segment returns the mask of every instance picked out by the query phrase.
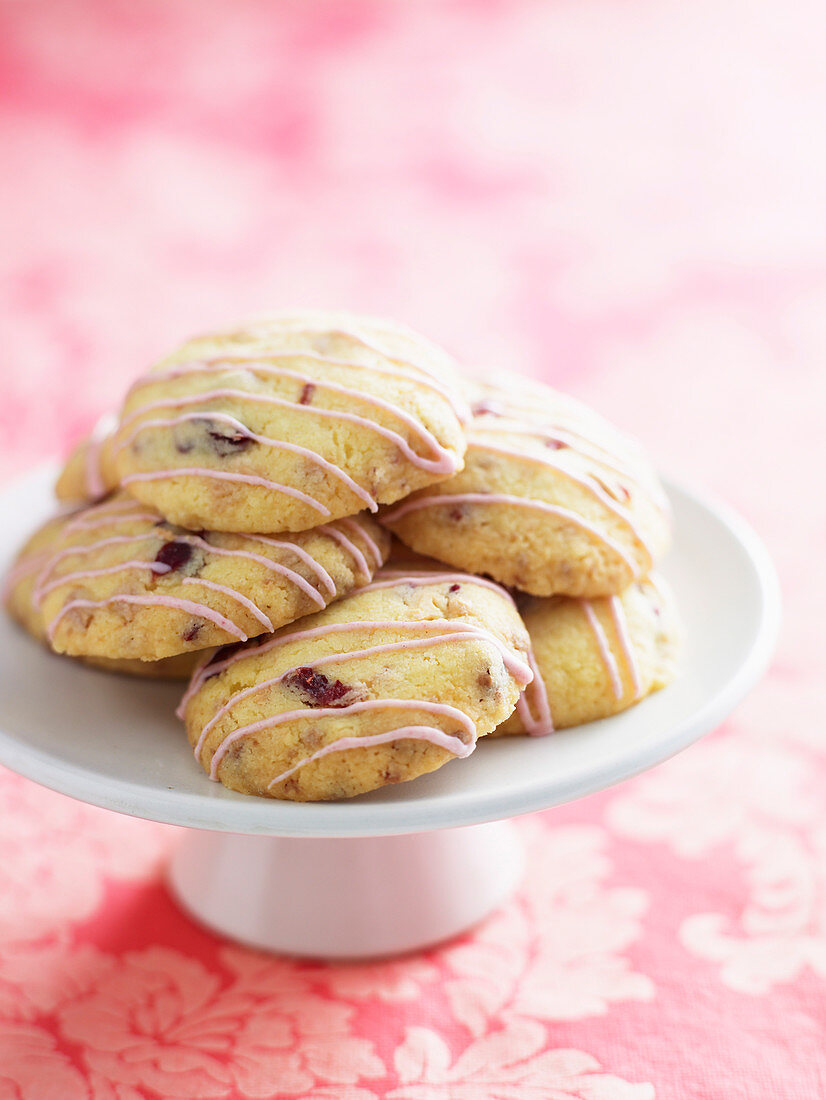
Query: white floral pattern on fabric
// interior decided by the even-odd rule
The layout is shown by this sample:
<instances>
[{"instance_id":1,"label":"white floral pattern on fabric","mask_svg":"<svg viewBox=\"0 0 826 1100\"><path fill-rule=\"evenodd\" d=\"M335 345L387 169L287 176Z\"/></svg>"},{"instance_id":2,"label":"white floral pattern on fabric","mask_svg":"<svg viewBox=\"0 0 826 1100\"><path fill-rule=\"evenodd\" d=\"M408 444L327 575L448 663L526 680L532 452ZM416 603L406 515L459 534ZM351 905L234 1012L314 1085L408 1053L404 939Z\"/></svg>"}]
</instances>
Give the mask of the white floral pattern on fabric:
<instances>
[{"instance_id":1,"label":"white floral pattern on fabric","mask_svg":"<svg viewBox=\"0 0 826 1100\"><path fill-rule=\"evenodd\" d=\"M728 846L744 872L747 899L737 911L725 913L695 913L683 919L679 939L694 955L719 964L721 980L733 990L762 995L778 983L789 982L809 969L822 978L826 976L826 831L822 824L820 778L805 755L772 744L750 743L728 737L712 740L641 779L611 801L606 818L619 833L645 842L664 842L680 857L698 860Z\"/></svg>"},{"instance_id":2,"label":"white floral pattern on fabric","mask_svg":"<svg viewBox=\"0 0 826 1100\"><path fill-rule=\"evenodd\" d=\"M72 1064L69 1058L59 1050L55 1037L47 1031L26 1023L0 1020L0 1098L12 1100L87 1100L88 1092L83 1076Z\"/></svg>"},{"instance_id":3,"label":"white floral pattern on fabric","mask_svg":"<svg viewBox=\"0 0 826 1100\"><path fill-rule=\"evenodd\" d=\"M0 818L0 841L3 857L0 861L0 945L16 940L29 942L54 933L71 921L79 921L92 916L102 899L106 877L137 881L153 876L175 833L171 829L103 811L29 783L0 768L0 797L4 811Z\"/></svg>"},{"instance_id":4,"label":"white floral pattern on fabric","mask_svg":"<svg viewBox=\"0 0 826 1100\"><path fill-rule=\"evenodd\" d=\"M58 1014L60 1034L81 1047L84 1064L104 1081L153 1091L166 1098L219 1098L235 1092L252 1100L303 1094L318 1085L356 1085L360 1079L382 1075L384 1068L369 1041L352 1034L349 1007L310 994L295 967L234 950L223 951L221 960L231 973L229 981L196 961L170 949L153 948L125 955L85 993L62 1007Z\"/></svg>"},{"instance_id":5,"label":"white floral pattern on fabric","mask_svg":"<svg viewBox=\"0 0 826 1100\"><path fill-rule=\"evenodd\" d=\"M610 872L610 863L605 853L608 837L604 832L592 826L551 828L535 823L521 826L530 848L530 875L518 899L484 924L470 941L445 950L444 958L448 968L456 976L444 985L454 1014L475 1036L486 1030L491 1015L514 1014L544 1020L572 1020L606 1013L612 1003L631 1000L648 1001L655 996L650 978L633 970L621 951L640 936L640 920L648 904L643 890L605 887L604 880Z\"/></svg>"},{"instance_id":6,"label":"white floral pattern on fabric","mask_svg":"<svg viewBox=\"0 0 826 1100\"><path fill-rule=\"evenodd\" d=\"M388 1094L388 1100L496 1100L654 1100L654 1090L650 1084L633 1084L602 1072L595 1058L578 1050L545 1048L545 1029L538 1024L523 1020L514 1022L502 1031L475 1041L454 1059L442 1038L429 1028L410 1028L403 1043L395 1050L394 1063L401 1085Z\"/></svg>"}]
</instances>

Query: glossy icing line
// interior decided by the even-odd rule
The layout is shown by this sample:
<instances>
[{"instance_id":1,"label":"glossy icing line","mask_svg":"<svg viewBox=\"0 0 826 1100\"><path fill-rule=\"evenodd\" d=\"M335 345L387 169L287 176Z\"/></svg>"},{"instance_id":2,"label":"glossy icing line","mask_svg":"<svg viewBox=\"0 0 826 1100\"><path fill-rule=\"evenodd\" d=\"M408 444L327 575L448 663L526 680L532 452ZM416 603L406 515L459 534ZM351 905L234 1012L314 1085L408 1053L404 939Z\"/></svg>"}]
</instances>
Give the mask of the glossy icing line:
<instances>
[{"instance_id":1,"label":"glossy icing line","mask_svg":"<svg viewBox=\"0 0 826 1100\"><path fill-rule=\"evenodd\" d=\"M140 387L156 380L166 381L191 374L217 371L248 370L252 373L261 373L270 361L282 359L303 359L335 368L369 370L371 374L378 374L423 386L435 392L447 402L461 423L469 421L469 409L463 405L424 367L386 355L374 348L369 349L389 361L406 364L421 373L416 377L405 372L328 355L309 349L280 348L250 352L231 349L224 355L214 355L182 362L165 369L150 372L136 381L127 393L127 397Z\"/></svg>"},{"instance_id":2,"label":"glossy icing line","mask_svg":"<svg viewBox=\"0 0 826 1100\"><path fill-rule=\"evenodd\" d=\"M436 727L422 726L408 726L380 734L369 735L362 737L349 737L341 738L317 751L270 781L268 789L288 778L302 767L331 753L369 747L404 739L425 740L452 753L456 758L465 758L473 752L476 746L476 741L468 745L458 739L446 734Z\"/></svg>"},{"instance_id":3,"label":"glossy icing line","mask_svg":"<svg viewBox=\"0 0 826 1100\"><path fill-rule=\"evenodd\" d=\"M180 467L176 469L165 469L129 474L121 479L121 484L125 485L147 481L171 479L178 477L191 476L204 477L210 479L247 484L279 492L299 500L324 516L330 516L330 509L300 490L256 476L224 471L219 471L204 467Z\"/></svg>"},{"instance_id":4,"label":"glossy icing line","mask_svg":"<svg viewBox=\"0 0 826 1100\"><path fill-rule=\"evenodd\" d=\"M612 498L608 492L590 475L581 476L568 468L562 463L551 458L503 447L473 442L468 447L516 458L521 461L533 462L556 471L568 480L582 487L598 500L622 521L645 552L649 560L649 566L653 564L654 558L653 550L628 509Z\"/></svg>"},{"instance_id":5,"label":"glossy icing line","mask_svg":"<svg viewBox=\"0 0 826 1100\"><path fill-rule=\"evenodd\" d=\"M177 535L171 540L159 532L148 532L143 534L133 535L113 536L92 544L66 548L57 555L38 583L35 595L37 599L41 585L59 562L67 557L82 556L109 545L143 541L148 539L157 538L165 542L170 541L187 543L216 556L242 558L253 561L270 570L278 573L295 584L321 608L326 607L326 602L317 590L302 576L288 567L251 551L215 546L199 536L190 534Z\"/></svg>"},{"instance_id":6,"label":"glossy icing line","mask_svg":"<svg viewBox=\"0 0 826 1100\"><path fill-rule=\"evenodd\" d=\"M620 598L613 595L610 599L610 609L617 636L632 683L635 700L641 698L643 691L639 669L628 629L627 618Z\"/></svg>"},{"instance_id":7,"label":"glossy icing line","mask_svg":"<svg viewBox=\"0 0 826 1100\"><path fill-rule=\"evenodd\" d=\"M268 632L272 632L274 628L271 620L262 609L249 598L232 587L203 578L195 577L184 577L182 583L186 585L199 585L227 596L243 606L261 623Z\"/></svg>"},{"instance_id":8,"label":"glossy icing line","mask_svg":"<svg viewBox=\"0 0 826 1100\"><path fill-rule=\"evenodd\" d=\"M365 336L361 330L339 326L328 328L321 326L315 328L305 327L292 328L286 325L279 331L292 336L330 335L343 337L350 340L387 361L399 366L411 368L425 377L421 381L428 383L447 400L462 423L467 423L470 418L470 408L460 395L453 395L448 388L444 387L432 369L417 361L391 353L384 347ZM415 340L420 339L417 334L412 332L401 334ZM359 367L372 370L377 368L367 364L358 364ZM252 332L262 332L261 328L253 328ZM382 373L389 373L385 369L379 368ZM273 325L267 331L270 336ZM402 373L400 377L410 377ZM432 348L438 353L440 349ZM314 349L314 354L320 354Z\"/></svg>"},{"instance_id":9,"label":"glossy icing line","mask_svg":"<svg viewBox=\"0 0 826 1100\"><path fill-rule=\"evenodd\" d=\"M0 602L5 602L9 597L12 591L24 578L40 569L53 551L49 548L33 554L26 554L12 565L4 576L0 585Z\"/></svg>"},{"instance_id":10,"label":"glossy icing line","mask_svg":"<svg viewBox=\"0 0 826 1100\"><path fill-rule=\"evenodd\" d=\"M161 563L136 560L129 560L112 566L78 571L60 575L49 583L38 588L37 599L32 601L35 607L39 607L44 597L52 590L80 580L115 574L127 570L147 570L158 575L163 575L170 572L170 566Z\"/></svg>"},{"instance_id":11,"label":"glossy icing line","mask_svg":"<svg viewBox=\"0 0 826 1100\"><path fill-rule=\"evenodd\" d=\"M89 523L115 516L141 506L137 501L131 498L117 498L113 500L108 499L100 503L82 507L71 513L63 530L64 534L77 529L82 529Z\"/></svg>"},{"instance_id":12,"label":"glossy icing line","mask_svg":"<svg viewBox=\"0 0 826 1100\"><path fill-rule=\"evenodd\" d=\"M535 677L519 696L516 709L526 733L531 736L545 736L554 732L554 725L546 686L538 666L532 645L528 652L528 661ZM528 697L529 695L534 706L532 711Z\"/></svg>"},{"instance_id":13,"label":"glossy icing line","mask_svg":"<svg viewBox=\"0 0 826 1100\"><path fill-rule=\"evenodd\" d=\"M84 531L92 530L107 526L129 522L156 522L160 518L158 514L146 511L142 512L136 512L101 515L80 523L72 523L71 531L85 530ZM64 534L71 530L67 526L64 530ZM138 503L133 501L133 505Z\"/></svg>"},{"instance_id":14,"label":"glossy icing line","mask_svg":"<svg viewBox=\"0 0 826 1100\"><path fill-rule=\"evenodd\" d=\"M337 594L337 587L329 572L309 553L301 547L290 541L277 539L269 536L261 535L244 535L247 539L267 545L286 550L294 554L314 572L323 586L327 589L329 595L334 598ZM325 532L329 533L332 528L324 527Z\"/></svg>"},{"instance_id":15,"label":"glossy icing line","mask_svg":"<svg viewBox=\"0 0 826 1100\"><path fill-rule=\"evenodd\" d=\"M458 462L453 453L441 445L433 434L419 421L398 406L377 396L366 394L359 390L298 372L272 368L266 371L313 387L319 390L327 390L384 411L407 426L418 439L435 454L434 458L421 457L398 432L387 428L368 418L351 412L321 408L312 404L304 404L267 394L258 394L247 390L222 387L196 394L150 402L137 408L122 420L118 434L120 439L125 428L147 413L158 409L179 407L219 399L250 400L329 418L343 420L357 424L388 439L401 450L412 464L433 473L450 474L456 471Z\"/></svg>"},{"instance_id":16,"label":"glossy icing line","mask_svg":"<svg viewBox=\"0 0 826 1100\"><path fill-rule=\"evenodd\" d=\"M378 506L376 500L342 469L326 459L317 452L305 447L286 441L278 440L252 432L244 423L232 415L218 412L189 412L170 418L160 418L141 421L125 439L119 442L115 450L117 453L124 449L142 432L150 429L169 428L188 422L209 421L228 425L250 440L262 446L290 452L305 458L343 483L372 512L377 512Z\"/></svg>"},{"instance_id":17,"label":"glossy icing line","mask_svg":"<svg viewBox=\"0 0 826 1100\"><path fill-rule=\"evenodd\" d=\"M148 569L161 574L170 571L160 563L132 561L97 570L81 571L56 577L51 583L46 584L60 561L73 556L85 556L105 546L136 543L155 538L168 541L159 531L135 535L113 536L85 546L70 547L51 557L41 572L32 595L32 605L38 608L47 592L80 578L118 572L131 568ZM241 640L247 640L248 635L235 624L214 612L205 605L190 601L168 602L174 598L156 593L147 595L138 601L127 594L115 595L104 601L72 601L61 609L49 624L48 635L51 641L63 616L73 606L102 606L121 598L129 602L154 603L192 611L200 617L213 621L224 629L230 623L229 634ZM213 546L197 535L179 535L173 541L194 545L212 555L242 558L253 561L291 581L322 609L327 601L303 576L279 563L250 551ZM182 584L199 584L228 596L244 607L270 632L274 629L271 620L259 606L235 589L203 578L184 577ZM316 574L335 590L332 580L320 564L315 562ZM300 547L263 538L258 540L284 546L304 554Z\"/></svg>"},{"instance_id":18,"label":"glossy icing line","mask_svg":"<svg viewBox=\"0 0 826 1100\"><path fill-rule=\"evenodd\" d=\"M590 601L585 599L580 599L579 602L588 622L597 644L602 662L609 676L616 700L620 700L623 695L623 687L616 659L610 647L607 637Z\"/></svg>"},{"instance_id":19,"label":"glossy icing line","mask_svg":"<svg viewBox=\"0 0 826 1100\"><path fill-rule=\"evenodd\" d=\"M465 713L451 705L413 699L399 699L391 698L359 701L342 707L326 707L304 708L283 712L237 728L227 735L216 748L210 763L210 778L216 781L221 763L229 749L242 738L294 721L304 719L317 719L336 716L344 718L354 714L388 708L423 711L453 719L462 725L469 741L465 743L460 737L448 735L452 741L462 745L475 743L477 734L475 725ZM195 757L199 760L205 736L203 732L195 751Z\"/></svg>"},{"instance_id":20,"label":"glossy icing line","mask_svg":"<svg viewBox=\"0 0 826 1100\"><path fill-rule=\"evenodd\" d=\"M86 453L84 457L84 486L87 498L94 501L99 499L105 495L107 491L103 476L101 459L103 446L106 441L113 433L118 419L110 412L100 417L89 436L86 446Z\"/></svg>"},{"instance_id":21,"label":"glossy icing line","mask_svg":"<svg viewBox=\"0 0 826 1100\"><path fill-rule=\"evenodd\" d=\"M643 450L637 442L616 432L617 445L630 453L624 458L603 446L592 436L574 427L565 427L551 421L545 423L534 420L529 413L522 414L514 411L502 411L494 415L503 419L504 423L480 415L475 416L470 431L472 444L477 441L473 437L481 435L522 435L535 438L540 441L553 440L613 472L645 486L657 506L669 512L670 507L661 486L652 472L648 470ZM480 440L479 445L488 446ZM529 456L519 453L522 458Z\"/></svg>"},{"instance_id":22,"label":"glossy icing line","mask_svg":"<svg viewBox=\"0 0 826 1100\"><path fill-rule=\"evenodd\" d=\"M138 605L160 605L183 611L196 617L207 619L229 634L241 641L246 641L248 637L235 623L205 605L155 593L150 595L117 594L102 600L79 599L73 600L66 604L50 622L47 629L47 636L50 642L54 639L59 624L66 615L75 608L95 609L119 602Z\"/></svg>"},{"instance_id":23,"label":"glossy icing line","mask_svg":"<svg viewBox=\"0 0 826 1100\"><path fill-rule=\"evenodd\" d=\"M593 524L569 509L550 504L544 501L507 494L497 493L471 493L431 495L407 501L382 516L382 523L391 523L412 512L431 507L439 507L465 503L494 505L503 504L536 509L555 516L588 532L619 557L631 572L632 578L639 577L640 567L615 540L608 536Z\"/></svg>"},{"instance_id":24,"label":"glossy icing line","mask_svg":"<svg viewBox=\"0 0 826 1100\"><path fill-rule=\"evenodd\" d=\"M207 679L224 671L237 661L258 656L287 643L331 634L383 630L438 631L437 635L389 642L325 655L312 660L313 669L352 660L453 642L480 640L494 644L510 673L523 688L536 676L536 666L531 653L528 663L521 661L513 651L485 627L453 620L362 620L351 623L336 623L292 632L253 648L237 651L222 661L203 664L196 672L182 699L177 714L183 718L189 700ZM250 725L239 727L224 738L211 759L210 776L215 779L222 759L230 746L247 734L269 728L295 718L311 717L321 711L340 714L380 706L382 701L373 700L343 708L311 708L275 716ZM203 726L194 748L194 756L200 760L209 734L231 710L246 699L282 683L302 666L291 666L276 675L233 694ZM361 591L391 586L436 584L455 579L488 587L512 602L510 595L492 582L466 574L412 574L401 571L399 575L385 575ZM432 740L433 727L405 727L381 736L385 742L414 736ZM525 724L538 733L539 722L543 723L542 732L550 732L551 724L546 695L542 684L545 707L540 706L536 721L526 708ZM344 738L327 747L323 753L367 745L367 738ZM314 754L271 782L271 786L281 781L300 767L318 758L318 754ZM476 738L473 725L473 740L468 752L472 750ZM431 709L445 704L427 704ZM441 739L445 737L443 731L436 731ZM469 716L463 718L471 725Z\"/></svg>"},{"instance_id":25,"label":"glossy icing line","mask_svg":"<svg viewBox=\"0 0 826 1100\"><path fill-rule=\"evenodd\" d=\"M331 526L326 525L316 529L337 541L352 557L358 573L364 580L370 581L372 574L364 554L356 544L342 532Z\"/></svg>"},{"instance_id":26,"label":"glossy icing line","mask_svg":"<svg viewBox=\"0 0 826 1100\"><path fill-rule=\"evenodd\" d=\"M391 624L413 629L434 626L445 630L436 637L390 642L364 648L329 654L315 659L312 664L313 670L346 660L352 660L395 652L403 652L445 643L480 640L493 643L499 651L505 666L521 686L528 683L532 674L531 669L514 658L494 635L483 628L474 627L470 624L460 624L450 620L421 620L421 621L393 623L370 621L339 625L345 625L351 630L392 628ZM280 673L235 694L215 713L202 730L195 748L195 756L199 758L206 737L215 724L234 706L242 700L282 683L301 666L291 666ZM305 637L311 632L298 631L284 637L291 640ZM184 709L192 693L188 689L180 706ZM221 672L233 662L228 660ZM209 677L204 675L201 684Z\"/></svg>"},{"instance_id":27,"label":"glossy icing line","mask_svg":"<svg viewBox=\"0 0 826 1100\"><path fill-rule=\"evenodd\" d=\"M353 517L347 517L339 520L337 524L354 535L358 535L363 538L369 552L372 556L377 567L381 567L384 562L384 554L380 547L367 530L365 530Z\"/></svg>"},{"instance_id":28,"label":"glossy icing line","mask_svg":"<svg viewBox=\"0 0 826 1100\"><path fill-rule=\"evenodd\" d=\"M517 704L517 708L527 733L533 736L544 736L554 731L554 727L545 683L539 672L533 648L530 641L526 656L533 678L521 694ZM384 569L378 579L365 586L361 591L368 591L390 587L403 583L421 587L430 583L467 583L487 588L506 598L516 608L515 602L509 592L497 583L476 575L464 573L436 573L425 571L407 573L401 570ZM536 716L532 713L528 695L535 706Z\"/></svg>"}]
</instances>

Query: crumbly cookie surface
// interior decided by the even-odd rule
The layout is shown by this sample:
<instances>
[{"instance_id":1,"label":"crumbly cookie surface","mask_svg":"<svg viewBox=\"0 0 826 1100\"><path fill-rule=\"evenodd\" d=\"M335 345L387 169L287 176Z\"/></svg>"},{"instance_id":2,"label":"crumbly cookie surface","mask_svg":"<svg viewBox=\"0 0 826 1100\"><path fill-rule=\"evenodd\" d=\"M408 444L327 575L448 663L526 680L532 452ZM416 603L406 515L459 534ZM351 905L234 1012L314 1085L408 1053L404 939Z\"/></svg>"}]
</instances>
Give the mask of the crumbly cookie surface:
<instances>
[{"instance_id":1,"label":"crumbly cookie surface","mask_svg":"<svg viewBox=\"0 0 826 1100\"><path fill-rule=\"evenodd\" d=\"M67 521L65 517L58 517L47 522L31 537L21 551L3 586L4 601L11 616L38 641L47 645L46 626L41 608L35 606L33 595L36 580L49 555L55 552L55 545ZM108 672L153 679L188 680L205 655L205 651L194 651L152 661L95 657L80 657L83 663Z\"/></svg>"},{"instance_id":2,"label":"crumbly cookie surface","mask_svg":"<svg viewBox=\"0 0 826 1100\"><path fill-rule=\"evenodd\" d=\"M621 595L588 600L562 597L520 599L520 609L531 639L537 674L513 713L495 734L532 733L538 735L600 719L625 710L668 684L675 676L681 630L671 591L663 579L655 574L628 587Z\"/></svg>"},{"instance_id":3,"label":"crumbly cookie surface","mask_svg":"<svg viewBox=\"0 0 826 1100\"><path fill-rule=\"evenodd\" d=\"M77 444L66 459L55 486L55 493L59 501L68 505L91 504L103 499L117 487L118 481L113 458L113 434L118 419L111 413L101 417L91 434Z\"/></svg>"},{"instance_id":4,"label":"crumbly cookie surface","mask_svg":"<svg viewBox=\"0 0 826 1100\"><path fill-rule=\"evenodd\" d=\"M539 596L562 595L593 597L618 593L647 572L666 549L671 534L667 502L655 474L639 447L585 406L538 383L521 380L514 392L491 386L473 386L469 393L472 411L464 469L455 476L383 511L381 521L413 549L475 573L487 574L502 583Z\"/></svg>"},{"instance_id":5,"label":"crumbly cookie surface","mask_svg":"<svg viewBox=\"0 0 826 1100\"><path fill-rule=\"evenodd\" d=\"M466 407L453 380L453 361L439 348L402 326L344 313L302 311L256 322L242 329L204 336L189 341L135 383L125 399L111 451L118 481L135 497L159 509L170 521L195 529L253 532L299 531L393 501L452 476L461 468L465 445L461 421Z\"/></svg>"},{"instance_id":6,"label":"crumbly cookie surface","mask_svg":"<svg viewBox=\"0 0 826 1100\"><path fill-rule=\"evenodd\" d=\"M221 651L195 675L180 708L196 758L211 776L236 791L298 801L341 799L414 778L471 751L478 737L492 731L514 708L522 686L531 679L526 630L508 593L490 582L439 568L411 570L405 567L379 571L374 582L324 610L257 643Z\"/></svg>"},{"instance_id":7,"label":"crumbly cookie surface","mask_svg":"<svg viewBox=\"0 0 826 1100\"><path fill-rule=\"evenodd\" d=\"M152 661L260 635L326 606L334 599L369 581L388 553L389 538L374 521L360 515L288 537L207 532L194 533L168 524L156 511L120 492L105 502L50 522L31 539L11 576L10 609L34 635L44 637L57 652L88 657Z\"/></svg>"}]
</instances>

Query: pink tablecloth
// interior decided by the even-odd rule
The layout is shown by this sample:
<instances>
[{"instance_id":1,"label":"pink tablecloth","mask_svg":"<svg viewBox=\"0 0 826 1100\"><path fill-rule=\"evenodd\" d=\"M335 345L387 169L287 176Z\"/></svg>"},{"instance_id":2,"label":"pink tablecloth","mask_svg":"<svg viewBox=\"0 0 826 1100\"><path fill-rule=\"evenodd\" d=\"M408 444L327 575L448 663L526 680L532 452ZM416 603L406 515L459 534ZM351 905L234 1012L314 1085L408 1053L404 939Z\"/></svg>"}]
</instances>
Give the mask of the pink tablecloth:
<instances>
[{"instance_id":1,"label":"pink tablecloth","mask_svg":"<svg viewBox=\"0 0 826 1100\"><path fill-rule=\"evenodd\" d=\"M160 868L176 831L86 807L4 773L0 782L0 1097L27 1100L308 1097L324 1100L650 1100L819 1100L825 1095L826 835L823 686L823 422L826 411L826 169L822 107L826 94L820 5L728 0L551 3L456 0L410 4L37 0L0 8L2 319L1 473L5 478L62 449L121 393L125 380L181 335L281 304L337 304L396 315L447 343L470 365L522 369L580 393L644 439L663 465L721 492L748 515L769 542L783 576L787 613L779 654L769 677L721 730L675 760L623 787L523 822L532 856L521 894L474 933L437 951L385 965L336 968L270 959L221 941L190 922L168 898Z\"/></svg>"}]
</instances>

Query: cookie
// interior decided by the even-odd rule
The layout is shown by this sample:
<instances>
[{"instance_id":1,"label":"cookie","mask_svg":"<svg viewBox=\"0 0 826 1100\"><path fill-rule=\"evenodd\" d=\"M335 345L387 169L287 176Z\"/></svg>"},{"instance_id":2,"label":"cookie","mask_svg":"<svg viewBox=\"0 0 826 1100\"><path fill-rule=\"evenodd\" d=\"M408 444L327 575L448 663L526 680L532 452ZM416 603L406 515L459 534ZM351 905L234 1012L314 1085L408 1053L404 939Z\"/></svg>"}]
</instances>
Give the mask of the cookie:
<instances>
[{"instance_id":1,"label":"cookie","mask_svg":"<svg viewBox=\"0 0 826 1100\"><path fill-rule=\"evenodd\" d=\"M473 750L478 737L491 731L512 712L521 690L531 679L526 631L510 596L493 582L447 570L381 570L372 583L318 613L259 642L220 651L196 673L179 709L197 759L212 778L239 792L298 801L334 800L354 796L386 785L411 780Z\"/></svg>"},{"instance_id":2,"label":"cookie","mask_svg":"<svg viewBox=\"0 0 826 1100\"><path fill-rule=\"evenodd\" d=\"M119 492L102 504L86 508L46 525L29 543L28 553L41 556L31 594L32 616L42 616L42 628L31 622L30 629L42 629L55 651L91 658L154 660L260 635L326 606L332 600L369 581L387 553L390 538L371 520L361 517L349 518L283 539L270 536L206 532L193 533L168 524L156 511Z\"/></svg>"},{"instance_id":3,"label":"cookie","mask_svg":"<svg viewBox=\"0 0 826 1100\"><path fill-rule=\"evenodd\" d=\"M101 500L117 487L117 477L114 467L112 450L113 434L118 419L111 413L101 418L90 435L78 443L66 460L55 487L56 496L62 502L69 504L94 503Z\"/></svg>"},{"instance_id":4,"label":"cookie","mask_svg":"<svg viewBox=\"0 0 826 1100\"><path fill-rule=\"evenodd\" d=\"M45 624L42 611L34 607L32 596L37 577L47 559L48 553L54 553L54 545L66 522L66 518L55 518L39 529L26 545L5 580L2 591L3 601L12 617L39 642L47 644ZM83 663L108 672L155 679L189 680L199 663L214 651L208 650L181 654L153 661L107 659L90 657L80 659Z\"/></svg>"},{"instance_id":5,"label":"cookie","mask_svg":"<svg viewBox=\"0 0 826 1100\"><path fill-rule=\"evenodd\" d=\"M499 734L530 733L539 736L558 729L582 724L619 713L668 684L675 676L680 634L679 622L671 592L661 577L655 575L632 585L620 595L589 600L561 597L524 599L518 603L532 642L537 675L525 692L514 714L495 733Z\"/></svg>"},{"instance_id":6,"label":"cookie","mask_svg":"<svg viewBox=\"0 0 826 1100\"><path fill-rule=\"evenodd\" d=\"M524 380L512 392L490 386L474 387L464 469L452 478L419 492L383 513L380 520L414 550L535 595L603 596L617 593L648 572L667 547L670 534L669 509L662 489L642 450L587 407L540 384Z\"/></svg>"},{"instance_id":7,"label":"cookie","mask_svg":"<svg viewBox=\"0 0 826 1100\"><path fill-rule=\"evenodd\" d=\"M448 355L411 331L391 323L340 313L309 311L282 315L246 328L192 339L136 382L127 394L113 444L114 467L120 482L136 498L159 509L170 521L194 529L254 532L299 531L393 501L449 477L461 469L465 443L461 420L466 408L450 380L454 369Z\"/></svg>"}]
</instances>

